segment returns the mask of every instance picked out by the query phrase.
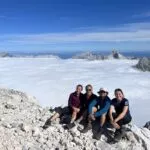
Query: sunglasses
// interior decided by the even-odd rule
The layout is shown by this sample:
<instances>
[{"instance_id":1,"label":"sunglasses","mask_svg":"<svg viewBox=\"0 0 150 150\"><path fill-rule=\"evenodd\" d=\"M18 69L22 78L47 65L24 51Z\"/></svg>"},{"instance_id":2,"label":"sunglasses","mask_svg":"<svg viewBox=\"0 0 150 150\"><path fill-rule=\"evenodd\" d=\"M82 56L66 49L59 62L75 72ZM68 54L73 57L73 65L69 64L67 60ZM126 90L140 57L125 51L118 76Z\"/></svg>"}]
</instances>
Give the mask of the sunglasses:
<instances>
[{"instance_id":1,"label":"sunglasses","mask_svg":"<svg viewBox=\"0 0 150 150\"><path fill-rule=\"evenodd\" d=\"M92 91L92 89L86 89L86 91Z\"/></svg>"},{"instance_id":2,"label":"sunglasses","mask_svg":"<svg viewBox=\"0 0 150 150\"><path fill-rule=\"evenodd\" d=\"M98 93L107 93L105 91L101 91Z\"/></svg>"}]
</instances>

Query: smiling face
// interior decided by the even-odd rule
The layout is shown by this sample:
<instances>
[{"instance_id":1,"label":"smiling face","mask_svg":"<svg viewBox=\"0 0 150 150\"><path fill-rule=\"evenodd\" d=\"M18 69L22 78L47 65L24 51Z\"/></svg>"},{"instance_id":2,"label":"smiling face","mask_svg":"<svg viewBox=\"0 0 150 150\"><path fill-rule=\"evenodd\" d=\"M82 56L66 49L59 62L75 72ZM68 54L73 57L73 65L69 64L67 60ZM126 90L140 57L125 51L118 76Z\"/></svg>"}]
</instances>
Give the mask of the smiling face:
<instances>
[{"instance_id":1,"label":"smiling face","mask_svg":"<svg viewBox=\"0 0 150 150\"><path fill-rule=\"evenodd\" d=\"M100 97L105 98L107 96L107 92L103 91L100 91L99 93Z\"/></svg>"},{"instance_id":2,"label":"smiling face","mask_svg":"<svg viewBox=\"0 0 150 150\"><path fill-rule=\"evenodd\" d=\"M87 95L90 95L88 96L92 95L93 91L93 89L91 85L87 85L89 86L86 86L86 91Z\"/></svg>"},{"instance_id":3,"label":"smiling face","mask_svg":"<svg viewBox=\"0 0 150 150\"><path fill-rule=\"evenodd\" d=\"M81 87L83 86L77 86L76 89L77 94L79 95L81 93L83 88Z\"/></svg>"},{"instance_id":4,"label":"smiling face","mask_svg":"<svg viewBox=\"0 0 150 150\"><path fill-rule=\"evenodd\" d=\"M116 96L117 100L121 101L124 97L123 93L120 91L116 91L115 94L115 98Z\"/></svg>"}]
</instances>

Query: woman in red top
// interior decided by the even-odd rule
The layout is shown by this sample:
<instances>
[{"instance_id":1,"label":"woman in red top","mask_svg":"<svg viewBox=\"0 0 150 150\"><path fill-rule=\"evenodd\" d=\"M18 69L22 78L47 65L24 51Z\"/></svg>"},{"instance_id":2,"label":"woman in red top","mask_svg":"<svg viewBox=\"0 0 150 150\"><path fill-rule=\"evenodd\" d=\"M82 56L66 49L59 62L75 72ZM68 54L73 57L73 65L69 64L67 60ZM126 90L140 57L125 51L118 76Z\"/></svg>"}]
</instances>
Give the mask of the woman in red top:
<instances>
[{"instance_id":1,"label":"woman in red top","mask_svg":"<svg viewBox=\"0 0 150 150\"><path fill-rule=\"evenodd\" d=\"M70 94L68 102L68 106L63 108L59 107L58 107L55 109L56 113L46 121L45 125L43 126L43 130L44 129L48 128L51 124L51 122L52 122L58 118L64 116L64 114L71 114L71 120L70 124L74 123L75 119L76 121L77 115L80 111L80 106L82 105L80 105L83 94L81 93L83 89L83 86L79 84L79 85L76 86L76 91Z\"/></svg>"}]
</instances>

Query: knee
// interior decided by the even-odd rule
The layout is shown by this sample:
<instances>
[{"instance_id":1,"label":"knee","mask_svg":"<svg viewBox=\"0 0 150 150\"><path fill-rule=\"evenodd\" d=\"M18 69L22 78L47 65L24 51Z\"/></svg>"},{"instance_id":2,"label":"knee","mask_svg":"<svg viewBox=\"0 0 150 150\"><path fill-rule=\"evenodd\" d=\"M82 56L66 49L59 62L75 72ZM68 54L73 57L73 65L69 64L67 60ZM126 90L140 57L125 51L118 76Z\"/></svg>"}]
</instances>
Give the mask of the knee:
<instances>
[{"instance_id":1,"label":"knee","mask_svg":"<svg viewBox=\"0 0 150 150\"><path fill-rule=\"evenodd\" d=\"M77 112L75 111L72 112L73 115L77 115Z\"/></svg>"},{"instance_id":2,"label":"knee","mask_svg":"<svg viewBox=\"0 0 150 150\"><path fill-rule=\"evenodd\" d=\"M92 107L92 113L93 113L97 112L97 108L96 107Z\"/></svg>"},{"instance_id":3,"label":"knee","mask_svg":"<svg viewBox=\"0 0 150 150\"><path fill-rule=\"evenodd\" d=\"M106 114L103 114L101 117L101 119L106 119Z\"/></svg>"}]
</instances>

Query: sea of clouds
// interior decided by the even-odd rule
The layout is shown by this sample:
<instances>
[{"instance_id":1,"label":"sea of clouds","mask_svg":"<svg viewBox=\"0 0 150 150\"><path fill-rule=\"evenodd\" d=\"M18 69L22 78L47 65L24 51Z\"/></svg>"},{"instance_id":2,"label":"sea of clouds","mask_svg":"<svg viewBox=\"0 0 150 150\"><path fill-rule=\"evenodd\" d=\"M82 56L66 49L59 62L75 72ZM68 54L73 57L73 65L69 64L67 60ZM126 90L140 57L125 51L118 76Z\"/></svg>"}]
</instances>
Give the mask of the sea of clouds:
<instances>
[{"instance_id":1,"label":"sea of clouds","mask_svg":"<svg viewBox=\"0 0 150 150\"><path fill-rule=\"evenodd\" d=\"M51 57L49 58L0 58L0 87L7 88L12 88L26 92L31 95L34 95L39 101L42 106L53 106L63 105L63 106L67 104L69 94L75 90L76 84L83 84L84 86L87 84L92 84L94 88L94 93L98 94L97 93L100 87L104 87L108 88L110 98L114 98L114 92L113 94L115 88L122 88L124 92L126 97L130 102L130 107L134 122L139 125L143 125L147 121L149 120L150 112L150 72L142 72L132 67L137 63L137 60L114 60L96 61L92 61L69 59L60 59L56 57Z\"/></svg>"}]
</instances>

